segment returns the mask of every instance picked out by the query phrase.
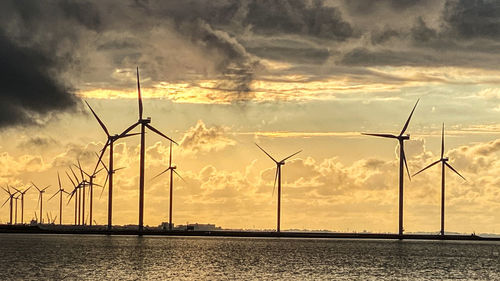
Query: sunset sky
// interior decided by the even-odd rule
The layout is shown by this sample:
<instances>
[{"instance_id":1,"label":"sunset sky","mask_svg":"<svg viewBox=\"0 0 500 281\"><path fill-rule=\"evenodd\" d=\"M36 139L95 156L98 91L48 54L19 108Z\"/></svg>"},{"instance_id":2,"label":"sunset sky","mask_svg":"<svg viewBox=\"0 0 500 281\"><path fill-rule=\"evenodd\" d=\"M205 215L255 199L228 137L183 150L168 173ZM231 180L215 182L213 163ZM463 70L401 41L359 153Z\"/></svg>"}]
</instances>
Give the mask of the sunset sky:
<instances>
[{"instance_id":1,"label":"sunset sky","mask_svg":"<svg viewBox=\"0 0 500 281\"><path fill-rule=\"evenodd\" d=\"M446 231L500 233L500 5L498 1L482 0L243 0L29 1L9 0L0 2L0 186L28 187L31 181L40 186L51 185L44 201L57 190L57 171L61 174L65 190L73 189L64 172L79 159L89 172L96 163L95 153L105 144L105 135L83 101L87 100L112 133L120 133L138 119L136 67L140 69L145 116L151 116L153 125L178 142L172 157L185 181L175 178L174 223L214 223L225 228L274 229L276 225L276 195L273 191L275 164L253 144L257 143L278 159L303 149L283 167L282 229L397 232L398 164L397 141L363 136L361 132L399 134L416 100L420 99L407 132L412 136L405 144L409 167L412 174L439 158L442 122L446 129L446 156L467 181L447 171ZM405 231L440 231L440 168L435 167L409 180L405 178ZM138 224L139 137L133 136L115 145L115 166L125 168L115 173L114 224ZM168 175L151 179L168 166L168 142L151 132L147 133L145 223L152 226L168 220ZM106 224L107 191L99 200L100 187L95 195L95 221ZM26 195L25 218L33 218L38 196L32 189ZM57 198L43 204L54 217L58 212ZM72 203L64 208L64 223L73 222ZM0 223L8 220L8 203L0 211ZM2 192L0 198L3 204L8 195ZM96 180L103 183L103 173Z\"/></svg>"}]
</instances>

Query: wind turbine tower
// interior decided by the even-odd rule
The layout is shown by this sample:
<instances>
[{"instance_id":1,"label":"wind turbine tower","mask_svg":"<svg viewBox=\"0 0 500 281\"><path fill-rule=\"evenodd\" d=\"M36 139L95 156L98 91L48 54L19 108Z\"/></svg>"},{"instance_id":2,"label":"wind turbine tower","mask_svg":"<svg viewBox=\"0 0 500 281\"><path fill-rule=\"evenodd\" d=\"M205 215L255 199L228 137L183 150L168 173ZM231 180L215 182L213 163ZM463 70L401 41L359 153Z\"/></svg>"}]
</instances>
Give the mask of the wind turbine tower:
<instances>
[{"instance_id":1,"label":"wind turbine tower","mask_svg":"<svg viewBox=\"0 0 500 281\"><path fill-rule=\"evenodd\" d=\"M444 156L444 150L445 146L444 141L444 122L443 124L442 131L442 135L441 150L440 159L430 164L413 175L414 176L435 165L441 162L441 178L442 176L441 183L441 225L440 234L443 235L445 234L444 224L445 226L445 168L447 167L459 176L466 181L466 179L455 169L449 164L448 165L449 158Z\"/></svg>"},{"instance_id":2,"label":"wind turbine tower","mask_svg":"<svg viewBox=\"0 0 500 281\"><path fill-rule=\"evenodd\" d=\"M403 206L404 176L404 169L403 165L405 166L408 174L409 179L411 180L410 174L404 150L404 141L409 140L411 135L407 134L404 134L410 122L412 116L417 105L420 100L417 100L410 114L399 135L385 134L361 133L364 135L395 139L398 140L399 146L399 158L400 162L399 169L399 229L398 234L402 236L404 231L403 224Z\"/></svg>"},{"instance_id":3,"label":"wind turbine tower","mask_svg":"<svg viewBox=\"0 0 500 281\"><path fill-rule=\"evenodd\" d=\"M296 155L302 151L302 150L292 154L289 156L285 158L280 161L275 160L272 156L261 147L257 144L256 144L259 149L263 151L269 158L275 162L277 167L276 170L275 180L273 189L273 193L274 193L274 189L276 186L276 181L278 184L278 189L277 210L277 232L280 232L281 212L281 192L282 166L285 165L285 161Z\"/></svg>"}]
</instances>

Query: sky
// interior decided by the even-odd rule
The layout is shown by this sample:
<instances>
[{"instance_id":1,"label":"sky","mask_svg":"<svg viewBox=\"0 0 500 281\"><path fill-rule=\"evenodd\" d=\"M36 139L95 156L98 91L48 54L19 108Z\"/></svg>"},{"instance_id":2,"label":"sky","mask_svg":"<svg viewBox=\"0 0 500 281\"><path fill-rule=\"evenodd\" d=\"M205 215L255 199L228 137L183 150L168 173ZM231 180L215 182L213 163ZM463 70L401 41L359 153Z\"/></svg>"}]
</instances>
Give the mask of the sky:
<instances>
[{"instance_id":1,"label":"sky","mask_svg":"<svg viewBox=\"0 0 500 281\"><path fill-rule=\"evenodd\" d=\"M91 171L107 138L83 101L88 101L112 134L119 133L138 120L136 70L139 66L145 116L151 117L151 124L180 144L173 147L173 161L184 180L174 178L174 224L213 223L224 228L275 229L277 196L273 189L275 164L257 148L256 142L279 160L299 150L303 151L283 165L282 229L349 231L398 232L398 150L397 141L364 136L360 132L399 134L415 102L420 99L407 131L412 138L404 144L411 174L439 159L442 123L446 131L445 155L467 181L448 170L446 174L446 230L464 233L500 233L500 75L498 51L500 44L500 3L487 0L298 0L70 1L62 0L30 1L8 0L0 2L0 150L0 186L22 187L51 185L43 199L45 211L58 216L58 198L45 201L57 191L57 172L61 177L64 189L73 190L65 172L80 159L84 170ZM440 222L440 170L437 165L405 182L404 228L408 232L439 232ZM115 167L124 167L115 174L113 224L138 224L139 138L134 136L115 143ZM150 131L146 135L145 225L157 225L168 220L168 175L152 178L168 166L169 142ZM106 224L107 192L96 187L94 217L98 224ZM35 217L38 194L31 189L25 197L25 219ZM72 204L65 205L63 222L72 223ZM8 203L0 209L0 223L8 221ZM95 181L103 184L105 175L101 173ZM2 193L2 204L8 197Z\"/></svg>"}]
</instances>

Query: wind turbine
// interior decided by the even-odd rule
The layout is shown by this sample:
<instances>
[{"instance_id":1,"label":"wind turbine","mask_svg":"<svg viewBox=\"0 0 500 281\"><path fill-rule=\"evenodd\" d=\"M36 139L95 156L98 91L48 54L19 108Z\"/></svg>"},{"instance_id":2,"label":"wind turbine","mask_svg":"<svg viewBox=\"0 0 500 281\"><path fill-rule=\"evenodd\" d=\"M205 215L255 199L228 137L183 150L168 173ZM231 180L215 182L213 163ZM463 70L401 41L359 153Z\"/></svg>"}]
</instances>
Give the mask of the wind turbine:
<instances>
[{"instance_id":1,"label":"wind turbine","mask_svg":"<svg viewBox=\"0 0 500 281\"><path fill-rule=\"evenodd\" d=\"M60 176L58 172L57 171L59 190L53 195L48 199L50 200L56 196L58 194L60 195L59 202L59 207L60 211L59 218L59 224L62 225L62 218L63 212L62 199L63 193L70 194L67 192L62 188Z\"/></svg>"},{"instance_id":2,"label":"wind turbine","mask_svg":"<svg viewBox=\"0 0 500 281\"><path fill-rule=\"evenodd\" d=\"M5 192L9 194L9 198L3 203L1 207L3 207L9 200L10 202L10 225L12 225L13 219L13 199L17 191L13 193L11 192L9 187L7 185L7 189L3 187L2 188Z\"/></svg>"},{"instance_id":3,"label":"wind turbine","mask_svg":"<svg viewBox=\"0 0 500 281\"><path fill-rule=\"evenodd\" d=\"M111 229L112 223L112 212L113 178L113 174L115 170L113 170L113 154L114 142L121 138L137 135L139 133L120 135L116 134L111 136L107 128L89 104L85 101L92 113L107 136L107 140L101 152L100 156L98 156L99 159L94 170L94 175L95 175L99 165L106 150L109 146L109 165L110 169L105 168L108 172L107 179L109 178L108 201L108 230ZM92 204L91 202L90 213L91 211L90 219L90 223L92 226ZM90 197L93 201L93 189L91 186L91 193Z\"/></svg>"},{"instance_id":4,"label":"wind turbine","mask_svg":"<svg viewBox=\"0 0 500 281\"><path fill-rule=\"evenodd\" d=\"M169 163L169 167L154 177L153 179L158 177L168 171L170 171L170 180L169 199L170 197L169 204L169 230L172 230L172 218L173 198L173 174L175 173L180 178L184 181L185 181L176 170L178 166L172 166L172 142L170 142L170 148Z\"/></svg>"},{"instance_id":5,"label":"wind turbine","mask_svg":"<svg viewBox=\"0 0 500 281\"><path fill-rule=\"evenodd\" d=\"M24 217L24 196L31 187L31 186L29 187L23 191L19 190L15 188L14 188L19 194L20 192L21 206L21 224L24 224L23 215Z\"/></svg>"},{"instance_id":6,"label":"wind turbine","mask_svg":"<svg viewBox=\"0 0 500 281\"><path fill-rule=\"evenodd\" d=\"M143 108L141 92L140 88L139 71L137 66L137 78L138 96L139 116L139 120L128 128L118 136L123 138L129 132L137 126L140 125L141 129L140 135L141 135L140 157L139 184L139 231L143 231L144 202L144 179L145 157L145 133L146 127L157 134L163 137L176 144L178 144L167 136L155 128L151 124L151 118L149 117L145 119L143 117ZM110 166L110 172L112 169Z\"/></svg>"},{"instance_id":7,"label":"wind turbine","mask_svg":"<svg viewBox=\"0 0 500 281\"><path fill-rule=\"evenodd\" d=\"M444 229L445 209L445 167L447 167L457 174L459 176L466 181L466 179L455 169L449 164L448 165L449 158L448 157L444 157L444 147L445 149L444 140L444 124L443 122L442 133L441 152L440 159L430 164L413 175L414 176L435 165L441 162L441 174L442 178L441 183L441 227L440 234L444 236Z\"/></svg>"},{"instance_id":8,"label":"wind turbine","mask_svg":"<svg viewBox=\"0 0 500 281\"><path fill-rule=\"evenodd\" d=\"M273 189L273 195L274 193L274 189L276 186L276 180L278 183L278 190L277 211L277 232L280 232L280 227L281 207L281 177L282 179L281 172L281 166L285 165L285 161L296 155L302 151L302 150L297 151L299 152L294 153L280 161L275 160L274 158L261 147L257 144L256 144L259 148L261 150L270 158L276 163L277 167Z\"/></svg>"},{"instance_id":9,"label":"wind turbine","mask_svg":"<svg viewBox=\"0 0 500 281\"><path fill-rule=\"evenodd\" d=\"M89 206L89 212L90 218L92 218L93 212L93 189L94 185L101 186L95 183L94 184L94 179L98 173L102 170L102 168L98 170L94 170L93 174L89 174L83 170L79 161L78 160L78 165L79 166L75 165L74 166L79 169L81 174L82 178L81 182L80 182L83 189L83 205L82 216L83 216L82 220L84 225L86 224L85 207L85 187L89 185L89 195L90 199ZM84 177L85 174L89 179L88 182ZM92 221L90 221L90 225L92 225Z\"/></svg>"},{"instance_id":10,"label":"wind turbine","mask_svg":"<svg viewBox=\"0 0 500 281\"><path fill-rule=\"evenodd\" d=\"M81 187L81 183L80 183L77 178L76 183L75 183L71 177L67 172L65 172L68 178L72 184L74 189L73 190L69 195L70 197L68 201L68 205L71 200L74 197L75 204L74 209L74 225L77 225L77 222L79 225L79 215L78 217L79 210L78 201L79 203L78 196L78 191L79 191Z\"/></svg>"},{"instance_id":11,"label":"wind turbine","mask_svg":"<svg viewBox=\"0 0 500 281\"><path fill-rule=\"evenodd\" d=\"M411 178L404 150L404 141L409 140L411 136L408 134L404 135L405 132L410 122L411 118L418 103L420 99L418 99L413 108L402 130L399 135L385 134L361 133L364 135L380 137L387 138L397 139L399 143L400 152L399 161L400 159L399 172L399 235L403 235L404 228L403 227L403 195L404 177L403 175L404 171L403 165L405 166L408 174L409 179L411 180Z\"/></svg>"},{"instance_id":12,"label":"wind turbine","mask_svg":"<svg viewBox=\"0 0 500 281\"><path fill-rule=\"evenodd\" d=\"M32 185L38 190L39 194L39 198L38 203L40 207L40 222L42 225L43 221L43 211L42 213L43 207L43 194L46 192L44 191L50 187L50 185L49 185L42 189L38 188L32 181Z\"/></svg>"}]
</instances>

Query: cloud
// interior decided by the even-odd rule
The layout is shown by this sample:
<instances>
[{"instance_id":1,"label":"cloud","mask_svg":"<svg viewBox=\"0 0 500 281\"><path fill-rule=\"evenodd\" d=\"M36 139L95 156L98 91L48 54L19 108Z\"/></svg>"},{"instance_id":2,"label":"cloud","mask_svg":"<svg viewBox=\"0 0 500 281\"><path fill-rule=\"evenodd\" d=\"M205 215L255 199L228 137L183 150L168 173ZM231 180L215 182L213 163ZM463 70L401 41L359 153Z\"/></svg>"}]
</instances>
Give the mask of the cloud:
<instances>
[{"instance_id":1,"label":"cloud","mask_svg":"<svg viewBox=\"0 0 500 281\"><path fill-rule=\"evenodd\" d=\"M188 153L209 152L218 151L230 146L236 145L236 141L232 139L227 136L227 128L221 127L207 127L202 120L199 120L195 126L188 129L182 138L180 145L182 151Z\"/></svg>"},{"instance_id":2,"label":"cloud","mask_svg":"<svg viewBox=\"0 0 500 281\"><path fill-rule=\"evenodd\" d=\"M36 136L34 137L29 137L25 140L19 143L16 147L27 150L34 149L46 149L54 146L60 143L52 137L42 136Z\"/></svg>"}]
</instances>

